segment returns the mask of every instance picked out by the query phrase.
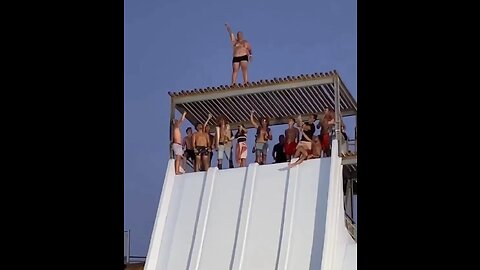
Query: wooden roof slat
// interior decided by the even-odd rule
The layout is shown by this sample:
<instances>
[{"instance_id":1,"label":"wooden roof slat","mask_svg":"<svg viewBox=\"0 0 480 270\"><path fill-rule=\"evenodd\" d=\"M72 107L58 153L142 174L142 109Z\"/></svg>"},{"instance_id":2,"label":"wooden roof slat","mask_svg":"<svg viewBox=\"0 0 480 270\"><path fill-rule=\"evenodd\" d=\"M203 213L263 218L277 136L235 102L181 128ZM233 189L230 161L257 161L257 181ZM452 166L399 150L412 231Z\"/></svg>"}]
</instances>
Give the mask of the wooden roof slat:
<instances>
[{"instance_id":1,"label":"wooden roof slat","mask_svg":"<svg viewBox=\"0 0 480 270\"><path fill-rule=\"evenodd\" d=\"M310 100L311 100L314 107L315 111L319 112L323 111L322 108L321 104L318 100L316 93L314 93L312 87L307 87L309 88L302 88Z\"/></svg>"}]
</instances>

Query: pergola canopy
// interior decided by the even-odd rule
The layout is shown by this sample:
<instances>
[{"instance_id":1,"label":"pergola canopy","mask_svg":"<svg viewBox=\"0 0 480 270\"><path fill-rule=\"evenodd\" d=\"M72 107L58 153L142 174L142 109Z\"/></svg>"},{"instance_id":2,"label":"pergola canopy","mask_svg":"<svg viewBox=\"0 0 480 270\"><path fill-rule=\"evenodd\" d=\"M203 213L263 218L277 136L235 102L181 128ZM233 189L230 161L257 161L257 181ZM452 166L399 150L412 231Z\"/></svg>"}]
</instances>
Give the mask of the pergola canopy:
<instances>
[{"instance_id":1,"label":"pergola canopy","mask_svg":"<svg viewBox=\"0 0 480 270\"><path fill-rule=\"evenodd\" d=\"M226 116L232 129L236 129L239 124L243 124L247 128L251 128L250 117L251 110L255 111L254 116L257 120L263 116L268 117L271 126L288 123L288 117L295 117L299 115L306 116L310 114L322 114L327 107L335 110L335 85L337 81L339 88L339 108L342 116L351 116L357 114L357 103L342 81L338 73L334 70L326 73L318 73L293 77L277 78L248 83L244 85L211 87L177 92L170 92L172 106L171 111L172 120L175 114L175 109L182 113L187 112L186 118L193 124L206 122L209 112L213 115L210 125L216 124L215 120L220 115Z\"/></svg>"}]
</instances>

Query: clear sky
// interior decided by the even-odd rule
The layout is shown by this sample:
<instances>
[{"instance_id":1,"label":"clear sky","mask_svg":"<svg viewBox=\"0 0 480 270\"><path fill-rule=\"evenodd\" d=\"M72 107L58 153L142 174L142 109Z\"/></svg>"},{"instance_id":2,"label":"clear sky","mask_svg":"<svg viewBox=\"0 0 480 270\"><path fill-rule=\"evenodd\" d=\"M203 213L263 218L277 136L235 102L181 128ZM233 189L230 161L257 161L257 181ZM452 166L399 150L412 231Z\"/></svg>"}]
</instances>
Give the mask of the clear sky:
<instances>
[{"instance_id":1,"label":"clear sky","mask_svg":"<svg viewBox=\"0 0 480 270\"><path fill-rule=\"evenodd\" d=\"M169 155L169 120L170 98L167 92L230 84L232 49L224 23L229 22L233 31L243 31L246 39L252 44L254 58L249 67L249 81L337 70L347 87L356 99L357 93L357 0L245 0L241 1L211 0L125 0L125 97L124 186L125 193L124 214L125 229L131 229L131 245L132 255L146 256ZM285 127L280 126L273 129L274 138L268 155ZM349 135L353 136L354 117L346 120ZM191 124L186 121L181 131ZM249 131L249 139L253 138L253 131ZM249 140L250 151L253 142Z\"/></svg>"}]
</instances>

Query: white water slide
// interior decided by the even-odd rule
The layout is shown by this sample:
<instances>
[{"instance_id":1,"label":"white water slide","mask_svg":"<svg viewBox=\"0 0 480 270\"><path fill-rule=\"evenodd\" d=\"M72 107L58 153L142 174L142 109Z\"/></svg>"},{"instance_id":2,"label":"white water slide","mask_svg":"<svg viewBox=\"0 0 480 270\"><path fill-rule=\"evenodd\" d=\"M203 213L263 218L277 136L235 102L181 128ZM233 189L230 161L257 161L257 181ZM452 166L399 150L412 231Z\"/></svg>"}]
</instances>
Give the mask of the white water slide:
<instances>
[{"instance_id":1,"label":"white water slide","mask_svg":"<svg viewBox=\"0 0 480 270\"><path fill-rule=\"evenodd\" d=\"M269 270L273 269L304 270L345 270L356 269L357 245L347 230L345 225L342 171L341 158L338 157L338 144L334 140L331 158L325 158L308 160L289 170L286 163L259 166L254 163L245 168L239 168L220 170L211 167L207 172L189 173L177 176L174 173L174 160L169 161L144 270Z\"/></svg>"}]
</instances>

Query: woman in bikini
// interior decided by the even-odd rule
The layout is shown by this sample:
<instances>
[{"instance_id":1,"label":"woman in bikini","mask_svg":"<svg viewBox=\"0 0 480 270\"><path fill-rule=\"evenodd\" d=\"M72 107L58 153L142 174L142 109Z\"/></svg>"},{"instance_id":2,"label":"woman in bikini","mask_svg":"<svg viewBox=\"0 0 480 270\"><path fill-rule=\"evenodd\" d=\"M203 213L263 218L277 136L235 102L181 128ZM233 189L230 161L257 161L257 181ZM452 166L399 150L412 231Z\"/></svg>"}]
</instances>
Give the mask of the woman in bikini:
<instances>
[{"instance_id":1,"label":"woman in bikini","mask_svg":"<svg viewBox=\"0 0 480 270\"><path fill-rule=\"evenodd\" d=\"M251 60L252 54L252 49L248 41L243 38L243 32L238 31L236 38L229 25L226 23L225 25L229 34L230 40L233 47L233 52L232 69L233 67L231 82L233 87L236 83L238 74L239 67L242 71L244 85L248 82L248 64Z\"/></svg>"},{"instance_id":2,"label":"woman in bikini","mask_svg":"<svg viewBox=\"0 0 480 270\"><path fill-rule=\"evenodd\" d=\"M237 138L236 154L237 162L239 165L239 167L246 167L246 161L248 149L247 144L247 129L243 126L245 125L239 125L238 128L237 132L235 135L236 140Z\"/></svg>"}]
</instances>

